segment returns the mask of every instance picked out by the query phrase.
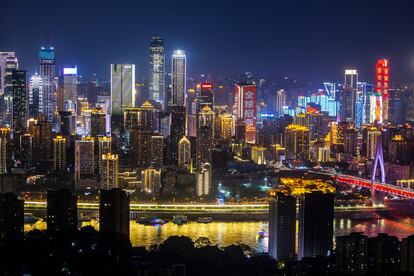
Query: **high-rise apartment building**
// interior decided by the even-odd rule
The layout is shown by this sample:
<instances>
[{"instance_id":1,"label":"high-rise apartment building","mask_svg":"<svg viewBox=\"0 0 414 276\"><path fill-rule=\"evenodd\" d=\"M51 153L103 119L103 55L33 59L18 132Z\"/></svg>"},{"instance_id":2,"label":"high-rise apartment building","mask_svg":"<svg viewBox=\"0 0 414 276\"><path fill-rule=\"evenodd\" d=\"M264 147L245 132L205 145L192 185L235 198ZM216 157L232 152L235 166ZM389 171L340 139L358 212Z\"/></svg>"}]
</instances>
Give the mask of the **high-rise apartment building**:
<instances>
[{"instance_id":1,"label":"high-rise apartment building","mask_svg":"<svg viewBox=\"0 0 414 276\"><path fill-rule=\"evenodd\" d=\"M43 80L41 76L36 73L36 74L31 76L29 83L28 104L28 116L31 118L36 118L39 114L43 112Z\"/></svg>"},{"instance_id":2,"label":"high-rise apartment building","mask_svg":"<svg viewBox=\"0 0 414 276\"><path fill-rule=\"evenodd\" d=\"M78 221L77 216L77 196L71 194L71 192L65 189L55 191L53 190L47 190L47 229L54 231L65 231L76 230Z\"/></svg>"},{"instance_id":3,"label":"high-rise apartment building","mask_svg":"<svg viewBox=\"0 0 414 276\"><path fill-rule=\"evenodd\" d=\"M100 190L99 211L99 227L101 232L108 233L118 233L125 234L129 239L130 220L130 216L129 197L123 189L115 188L117 189L105 190Z\"/></svg>"},{"instance_id":4,"label":"high-rise apartment building","mask_svg":"<svg viewBox=\"0 0 414 276\"><path fill-rule=\"evenodd\" d=\"M142 180L143 192L147 194L154 194L156 195L160 193L161 185L161 171L152 167L151 167L142 171Z\"/></svg>"},{"instance_id":5,"label":"high-rise apartment building","mask_svg":"<svg viewBox=\"0 0 414 276\"><path fill-rule=\"evenodd\" d=\"M108 190L119 187L119 170L118 165L119 167L118 155L116 154L107 153L102 155L101 164L102 162L101 169L101 189L105 189Z\"/></svg>"},{"instance_id":6,"label":"high-rise apartment building","mask_svg":"<svg viewBox=\"0 0 414 276\"><path fill-rule=\"evenodd\" d=\"M296 198L292 196L283 194L282 192L271 193L271 199L269 203L269 242L268 246L269 250L269 255L273 257L276 260L281 260L285 261L294 259L295 255L296 227Z\"/></svg>"},{"instance_id":7,"label":"high-rise apartment building","mask_svg":"<svg viewBox=\"0 0 414 276\"><path fill-rule=\"evenodd\" d=\"M86 137L81 140L75 141L75 180L77 181L84 177L93 176L95 171L94 139L90 137Z\"/></svg>"},{"instance_id":8,"label":"high-rise apartment building","mask_svg":"<svg viewBox=\"0 0 414 276\"><path fill-rule=\"evenodd\" d=\"M197 130L196 145L196 163L198 169L205 163L211 163L211 151L214 145L214 113L207 104L199 113L197 117L197 124L198 126Z\"/></svg>"},{"instance_id":9,"label":"high-rise apartment building","mask_svg":"<svg viewBox=\"0 0 414 276\"><path fill-rule=\"evenodd\" d=\"M135 88L135 64L111 64L111 109L112 107L111 115L113 119L119 118L122 119L127 108L135 107L135 101L136 97Z\"/></svg>"},{"instance_id":10,"label":"high-rise apartment building","mask_svg":"<svg viewBox=\"0 0 414 276\"><path fill-rule=\"evenodd\" d=\"M172 105L181 106L185 106L186 90L186 56L185 51L181 50L174 50L172 57L172 64L171 83L172 101Z\"/></svg>"},{"instance_id":11,"label":"high-rise apartment building","mask_svg":"<svg viewBox=\"0 0 414 276\"><path fill-rule=\"evenodd\" d=\"M164 99L165 91L165 55L164 42L163 38L159 37L152 37L150 44L149 53L149 94L149 98L160 103L164 106L165 102L165 97Z\"/></svg>"},{"instance_id":12,"label":"high-rise apartment building","mask_svg":"<svg viewBox=\"0 0 414 276\"><path fill-rule=\"evenodd\" d=\"M189 169L190 169L192 161L191 160L191 144L189 140L188 140L186 136L183 136L178 145L178 165L179 167L183 167Z\"/></svg>"},{"instance_id":13,"label":"high-rise apartment building","mask_svg":"<svg viewBox=\"0 0 414 276\"><path fill-rule=\"evenodd\" d=\"M61 173L66 171L66 152L67 142L65 137L61 136L56 136L58 137L53 138L53 157L54 171L58 173Z\"/></svg>"},{"instance_id":14,"label":"high-rise apartment building","mask_svg":"<svg viewBox=\"0 0 414 276\"><path fill-rule=\"evenodd\" d=\"M19 69L18 60L14 52L0 52L0 106L2 111L0 115L1 115L0 121L5 125L9 127L12 125L13 94L12 81L12 71Z\"/></svg>"},{"instance_id":15,"label":"high-rise apartment building","mask_svg":"<svg viewBox=\"0 0 414 276\"><path fill-rule=\"evenodd\" d=\"M53 47L42 47L39 52L39 57L40 63L39 70L39 74L42 81L41 86L41 94L42 96L39 103L39 113L45 114L47 121L52 122L55 117L55 111L57 102L56 95L56 90L57 86L56 81L56 72L55 55L55 51Z\"/></svg>"},{"instance_id":16,"label":"high-rise apartment building","mask_svg":"<svg viewBox=\"0 0 414 276\"><path fill-rule=\"evenodd\" d=\"M294 124L291 124L285 128L285 139L286 155L286 159L290 159L309 160L310 156L310 135L309 131L310 131L308 127Z\"/></svg>"},{"instance_id":17,"label":"high-rise apartment building","mask_svg":"<svg viewBox=\"0 0 414 276\"><path fill-rule=\"evenodd\" d=\"M12 81L12 98L13 96L12 105L12 131L13 137L17 137L21 135L26 132L27 108L27 88L26 71L22 70L13 70L11 75Z\"/></svg>"}]
</instances>

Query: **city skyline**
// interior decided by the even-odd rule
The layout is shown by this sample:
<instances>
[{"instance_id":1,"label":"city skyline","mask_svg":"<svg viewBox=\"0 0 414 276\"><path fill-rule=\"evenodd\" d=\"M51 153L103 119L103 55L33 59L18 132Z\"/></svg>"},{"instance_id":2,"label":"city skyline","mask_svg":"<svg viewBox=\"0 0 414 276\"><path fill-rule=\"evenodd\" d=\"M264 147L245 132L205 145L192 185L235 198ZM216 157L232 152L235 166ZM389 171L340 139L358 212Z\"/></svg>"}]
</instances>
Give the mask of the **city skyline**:
<instances>
[{"instance_id":1,"label":"city skyline","mask_svg":"<svg viewBox=\"0 0 414 276\"><path fill-rule=\"evenodd\" d=\"M42 30L21 24L28 11L36 13L41 7L28 2L25 9L20 9L21 3L7 2L4 7L9 11L0 20L3 26L12 18L15 23L0 31L0 35L4 34L3 50L13 49L22 61L21 67L35 73L36 53L40 46L55 46L57 62L65 66L77 63L83 76L96 73L100 76L109 76L108 65L112 63L131 63L137 65L138 78L148 78L148 47L151 36L162 36L165 40L166 57L170 57L175 48L185 50L188 57L188 72L191 78L205 72L217 76L236 76L243 72L250 71L262 76L286 75L294 79L322 81L326 79L334 81L341 79L340 70L351 67L358 68L362 79L370 80L374 78L373 66L378 58L388 58L397 69L392 75L394 83L404 83L412 80L414 69L414 42L409 33L409 17L410 3L401 1L399 5L386 5L385 1L365 1L357 5L347 5L345 1L337 1L333 4L324 1L277 3L262 0L251 7L260 9L261 13L250 12L251 5L244 1L220 3L214 1L202 7L203 12L196 15L191 10L189 1L174 3L163 2L151 15L157 20L151 20L149 15L135 16L130 12L148 9L152 10L149 3L134 3L123 1L116 3L89 1L83 4L81 9L76 9L78 2L58 6L52 3L48 7L53 18L57 16L57 9L67 10L67 15L55 19L53 25L43 24ZM384 15L387 20L348 20L347 15ZM102 21L96 20L96 16L114 19L123 18L123 23L108 24L113 20ZM233 12L247 15L242 17L234 16L232 20L226 15ZM171 20L176 25L173 29L166 28ZM166 58L166 69L170 66L170 59ZM78 20L74 20L68 15L76 15ZM60 32L65 28L65 36ZM400 32L393 32L394 27ZM180 15L177 20L175 13Z\"/></svg>"}]
</instances>

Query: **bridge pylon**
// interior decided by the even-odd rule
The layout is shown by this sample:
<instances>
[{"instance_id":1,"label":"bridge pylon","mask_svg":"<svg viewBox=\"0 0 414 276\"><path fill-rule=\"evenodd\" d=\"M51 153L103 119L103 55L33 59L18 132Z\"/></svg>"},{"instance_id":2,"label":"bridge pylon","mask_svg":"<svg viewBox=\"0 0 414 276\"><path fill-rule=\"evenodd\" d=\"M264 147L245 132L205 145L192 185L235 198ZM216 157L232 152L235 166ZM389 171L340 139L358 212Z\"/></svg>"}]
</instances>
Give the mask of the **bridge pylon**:
<instances>
[{"instance_id":1,"label":"bridge pylon","mask_svg":"<svg viewBox=\"0 0 414 276\"><path fill-rule=\"evenodd\" d=\"M376 147L376 151L374 163L372 168L371 177L371 200L373 205L381 205L384 203L384 199L385 195L381 192L375 190L375 184L376 172L379 164L380 167L381 183L385 183L385 169L384 165L383 150L382 135L381 133L378 137Z\"/></svg>"}]
</instances>

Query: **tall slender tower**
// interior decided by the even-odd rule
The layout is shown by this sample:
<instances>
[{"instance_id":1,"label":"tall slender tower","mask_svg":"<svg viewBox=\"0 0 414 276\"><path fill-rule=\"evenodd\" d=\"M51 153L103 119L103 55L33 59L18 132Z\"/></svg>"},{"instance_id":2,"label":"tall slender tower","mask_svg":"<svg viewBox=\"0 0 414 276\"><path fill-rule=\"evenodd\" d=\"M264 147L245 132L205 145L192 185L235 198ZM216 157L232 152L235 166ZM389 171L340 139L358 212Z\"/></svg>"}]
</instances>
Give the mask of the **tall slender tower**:
<instances>
[{"instance_id":1,"label":"tall slender tower","mask_svg":"<svg viewBox=\"0 0 414 276\"><path fill-rule=\"evenodd\" d=\"M12 83L12 71L19 69L18 61L14 52L0 52L0 96L1 100L0 105L2 111L1 114L1 121L6 125L10 127L12 123L13 95L12 97L13 92Z\"/></svg>"},{"instance_id":2,"label":"tall slender tower","mask_svg":"<svg viewBox=\"0 0 414 276\"><path fill-rule=\"evenodd\" d=\"M12 70L12 95L13 99L12 110L12 131L15 137L22 135L26 131L27 108L27 102L26 95L27 91L26 86L26 71L22 70Z\"/></svg>"},{"instance_id":3,"label":"tall slender tower","mask_svg":"<svg viewBox=\"0 0 414 276\"><path fill-rule=\"evenodd\" d=\"M160 103L164 106L165 82L165 57L164 42L163 38L159 37L152 37L150 44L149 53L149 64L150 68L149 83L149 98Z\"/></svg>"},{"instance_id":4,"label":"tall slender tower","mask_svg":"<svg viewBox=\"0 0 414 276\"><path fill-rule=\"evenodd\" d=\"M39 74L42 81L41 86L41 96L40 100L42 101L41 105L39 102L39 113L42 113L46 115L47 121L52 122L55 113L56 105L56 73L55 56L55 52L53 47L46 48L42 46L39 55L39 59L40 63L39 70Z\"/></svg>"},{"instance_id":5,"label":"tall slender tower","mask_svg":"<svg viewBox=\"0 0 414 276\"><path fill-rule=\"evenodd\" d=\"M185 106L186 82L186 56L185 51L181 50L176 50L173 52L172 59L172 101L172 105Z\"/></svg>"}]
</instances>

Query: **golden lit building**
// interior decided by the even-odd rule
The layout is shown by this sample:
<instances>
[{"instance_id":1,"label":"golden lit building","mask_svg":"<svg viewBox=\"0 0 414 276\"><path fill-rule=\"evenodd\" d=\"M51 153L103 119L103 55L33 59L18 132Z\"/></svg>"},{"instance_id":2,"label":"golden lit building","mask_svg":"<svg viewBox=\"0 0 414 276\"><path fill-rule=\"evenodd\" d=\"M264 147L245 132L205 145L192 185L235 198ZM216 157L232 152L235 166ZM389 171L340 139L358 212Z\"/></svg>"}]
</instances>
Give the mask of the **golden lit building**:
<instances>
[{"instance_id":1,"label":"golden lit building","mask_svg":"<svg viewBox=\"0 0 414 276\"><path fill-rule=\"evenodd\" d=\"M363 135L363 147L365 150L365 157L370 160L374 160L375 159L376 149L379 137L381 135L381 131L377 129L377 127L372 126L365 129L364 128Z\"/></svg>"},{"instance_id":2,"label":"golden lit building","mask_svg":"<svg viewBox=\"0 0 414 276\"><path fill-rule=\"evenodd\" d=\"M265 153L266 149L265 147L257 146L253 146L251 149L251 158L253 162L259 165L261 165L265 164Z\"/></svg>"},{"instance_id":3,"label":"golden lit building","mask_svg":"<svg viewBox=\"0 0 414 276\"><path fill-rule=\"evenodd\" d=\"M233 117L232 115L227 113L228 114L225 114L219 115L220 123L221 137L226 140L231 140L233 135Z\"/></svg>"},{"instance_id":4,"label":"golden lit building","mask_svg":"<svg viewBox=\"0 0 414 276\"><path fill-rule=\"evenodd\" d=\"M290 178L280 178L280 182L279 189L275 190L270 190L269 193L271 196L279 191L283 192L290 195L297 196L303 195L307 193L319 192L326 193L335 193L336 189L331 183L325 182L320 179L312 179Z\"/></svg>"},{"instance_id":5,"label":"golden lit building","mask_svg":"<svg viewBox=\"0 0 414 276\"><path fill-rule=\"evenodd\" d=\"M204 163L201 167L199 171L196 175L196 195L200 197L209 195L211 191L211 186L212 182L211 175L211 165L208 163Z\"/></svg>"},{"instance_id":6,"label":"golden lit building","mask_svg":"<svg viewBox=\"0 0 414 276\"><path fill-rule=\"evenodd\" d=\"M55 172L64 172L66 169L66 152L67 142L65 137L59 135L54 138L53 139L53 155L54 167L53 167Z\"/></svg>"},{"instance_id":7,"label":"golden lit building","mask_svg":"<svg viewBox=\"0 0 414 276\"><path fill-rule=\"evenodd\" d=\"M102 162L101 183L101 189L106 189L108 190L119 187L119 167L118 169L119 164L118 155L116 154L107 153L102 155L102 159L101 164Z\"/></svg>"},{"instance_id":8,"label":"golden lit building","mask_svg":"<svg viewBox=\"0 0 414 276\"><path fill-rule=\"evenodd\" d=\"M180 167L184 167L188 169L190 169L192 161L191 158L191 144L189 140L188 140L186 136L182 136L184 137L179 141L178 148L178 166Z\"/></svg>"},{"instance_id":9,"label":"golden lit building","mask_svg":"<svg viewBox=\"0 0 414 276\"><path fill-rule=\"evenodd\" d=\"M98 154L96 159L97 169L98 172L101 176L102 170L102 162L101 162L103 154L104 155L112 152L111 148L112 144L112 139L113 138L104 136L102 137L98 137Z\"/></svg>"},{"instance_id":10,"label":"golden lit building","mask_svg":"<svg viewBox=\"0 0 414 276\"><path fill-rule=\"evenodd\" d=\"M147 194L158 194L160 193L161 185L161 170L156 169L152 167L148 168L141 172L142 176L142 180L143 192Z\"/></svg>"},{"instance_id":11,"label":"golden lit building","mask_svg":"<svg viewBox=\"0 0 414 276\"><path fill-rule=\"evenodd\" d=\"M291 159L308 160L310 157L310 146L309 148L310 140L310 132L308 127L300 125L295 124L291 124L285 128L285 139L286 155L287 159Z\"/></svg>"}]
</instances>

